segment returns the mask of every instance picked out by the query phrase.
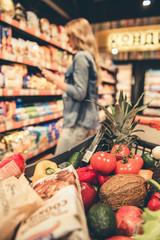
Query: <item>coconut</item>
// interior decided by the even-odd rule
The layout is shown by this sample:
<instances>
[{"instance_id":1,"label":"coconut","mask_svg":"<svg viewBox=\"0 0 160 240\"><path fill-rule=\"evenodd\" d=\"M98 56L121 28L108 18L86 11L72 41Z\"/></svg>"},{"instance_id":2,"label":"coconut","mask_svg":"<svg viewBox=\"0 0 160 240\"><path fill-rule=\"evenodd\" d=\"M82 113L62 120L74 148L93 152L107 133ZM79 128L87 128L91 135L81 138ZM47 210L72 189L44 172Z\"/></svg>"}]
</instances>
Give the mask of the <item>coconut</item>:
<instances>
[{"instance_id":1,"label":"coconut","mask_svg":"<svg viewBox=\"0 0 160 240\"><path fill-rule=\"evenodd\" d=\"M147 185L145 180L143 177L133 174L118 174L113 176L102 185L100 189L99 195L100 201L105 203L112 207L113 210L115 211L122 207L123 206L135 206L140 207L144 205L145 199L147 195Z\"/></svg>"}]
</instances>

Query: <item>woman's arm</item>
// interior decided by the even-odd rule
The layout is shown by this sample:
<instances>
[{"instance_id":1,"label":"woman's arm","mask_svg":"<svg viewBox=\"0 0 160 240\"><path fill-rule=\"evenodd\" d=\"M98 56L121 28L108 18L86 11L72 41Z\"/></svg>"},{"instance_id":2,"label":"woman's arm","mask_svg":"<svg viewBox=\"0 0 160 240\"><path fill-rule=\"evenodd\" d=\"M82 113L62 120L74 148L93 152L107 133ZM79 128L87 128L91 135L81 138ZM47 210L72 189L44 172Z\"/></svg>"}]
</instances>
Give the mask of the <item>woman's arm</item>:
<instances>
[{"instance_id":1,"label":"woman's arm","mask_svg":"<svg viewBox=\"0 0 160 240\"><path fill-rule=\"evenodd\" d=\"M57 85L57 87L58 87L64 91L66 91L66 88L68 84L64 82L64 78L63 80L59 75L57 75L50 71L46 69L44 69L43 68L42 73L47 80Z\"/></svg>"}]
</instances>

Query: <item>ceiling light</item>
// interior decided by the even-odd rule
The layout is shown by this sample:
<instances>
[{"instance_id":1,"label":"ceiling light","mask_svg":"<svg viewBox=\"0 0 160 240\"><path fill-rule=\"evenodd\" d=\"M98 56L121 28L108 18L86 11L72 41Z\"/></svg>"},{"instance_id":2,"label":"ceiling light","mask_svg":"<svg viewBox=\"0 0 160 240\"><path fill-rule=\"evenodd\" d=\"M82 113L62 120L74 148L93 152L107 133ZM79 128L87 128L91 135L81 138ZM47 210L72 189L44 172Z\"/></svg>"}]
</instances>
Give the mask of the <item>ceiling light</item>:
<instances>
[{"instance_id":1,"label":"ceiling light","mask_svg":"<svg viewBox=\"0 0 160 240\"><path fill-rule=\"evenodd\" d=\"M117 48L113 48L112 50L112 54L115 55L118 53L118 49Z\"/></svg>"},{"instance_id":2,"label":"ceiling light","mask_svg":"<svg viewBox=\"0 0 160 240\"><path fill-rule=\"evenodd\" d=\"M151 4L151 0L143 0L143 6L149 6Z\"/></svg>"}]
</instances>

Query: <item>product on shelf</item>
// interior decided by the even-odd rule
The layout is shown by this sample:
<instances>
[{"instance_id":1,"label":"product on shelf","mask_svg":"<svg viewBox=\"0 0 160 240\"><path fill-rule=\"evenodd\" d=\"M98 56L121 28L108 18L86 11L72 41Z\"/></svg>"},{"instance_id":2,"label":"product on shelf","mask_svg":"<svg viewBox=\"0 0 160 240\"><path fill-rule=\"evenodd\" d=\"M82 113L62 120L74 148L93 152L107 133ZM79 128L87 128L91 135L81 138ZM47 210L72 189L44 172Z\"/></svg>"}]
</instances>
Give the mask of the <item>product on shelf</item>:
<instances>
[{"instance_id":1,"label":"product on shelf","mask_svg":"<svg viewBox=\"0 0 160 240\"><path fill-rule=\"evenodd\" d=\"M148 108L143 111L144 116L145 115L156 116L160 116L160 108L159 110L160 104L160 70L150 69L145 72L144 85L144 97L143 99L144 105L147 101L151 103L150 104Z\"/></svg>"},{"instance_id":2,"label":"product on shelf","mask_svg":"<svg viewBox=\"0 0 160 240\"><path fill-rule=\"evenodd\" d=\"M12 31L11 27L7 27L0 24L0 48L1 52L5 53L6 54L12 54L12 43L11 45L12 37Z\"/></svg>"},{"instance_id":3,"label":"product on shelf","mask_svg":"<svg viewBox=\"0 0 160 240\"><path fill-rule=\"evenodd\" d=\"M0 3L0 15L1 13L5 14L5 15L10 17L13 18L14 16L15 11L14 6L14 2L11 0L1 0Z\"/></svg>"},{"instance_id":4,"label":"product on shelf","mask_svg":"<svg viewBox=\"0 0 160 240\"><path fill-rule=\"evenodd\" d=\"M126 94L128 99L131 100L131 94L132 78L132 64L131 64L120 65L116 64L116 68L118 69L117 78L117 83L116 87L117 89L117 93L116 97L118 100L118 94L120 90L123 90L124 94Z\"/></svg>"},{"instance_id":5,"label":"product on shelf","mask_svg":"<svg viewBox=\"0 0 160 240\"><path fill-rule=\"evenodd\" d=\"M23 23L26 27L27 24L26 19L26 13L24 7L19 3L18 2L15 6L15 12L14 19L18 21L23 22Z\"/></svg>"},{"instance_id":6,"label":"product on shelf","mask_svg":"<svg viewBox=\"0 0 160 240\"><path fill-rule=\"evenodd\" d=\"M46 18L41 18L40 20L40 24L41 32L47 35L48 36L52 35L50 33L50 23L48 19Z\"/></svg>"},{"instance_id":7,"label":"product on shelf","mask_svg":"<svg viewBox=\"0 0 160 240\"><path fill-rule=\"evenodd\" d=\"M14 64L12 65L2 65L1 70L2 74L3 72L4 78L4 83L5 81L4 85L6 89L20 89L22 88L23 76L23 66L18 64Z\"/></svg>"},{"instance_id":8,"label":"product on shelf","mask_svg":"<svg viewBox=\"0 0 160 240\"><path fill-rule=\"evenodd\" d=\"M27 25L28 27L33 29L41 31L40 30L40 28L39 19L35 13L31 11L27 11L26 13Z\"/></svg>"},{"instance_id":9,"label":"product on shelf","mask_svg":"<svg viewBox=\"0 0 160 240\"><path fill-rule=\"evenodd\" d=\"M0 143L0 160L1 160L5 159L8 154L15 153L21 153L22 155L25 159L26 160L28 155L32 153L37 152L37 150L43 149L47 149L48 145L53 143L56 139L57 140L61 131L63 123L62 119L58 120L58 121L40 126L32 126L26 127L19 131L19 130L6 134L7 133L1 134Z\"/></svg>"},{"instance_id":10,"label":"product on shelf","mask_svg":"<svg viewBox=\"0 0 160 240\"><path fill-rule=\"evenodd\" d=\"M57 25L53 23L54 24L50 24L50 37L57 41L59 41L59 35L58 26Z\"/></svg>"}]
</instances>

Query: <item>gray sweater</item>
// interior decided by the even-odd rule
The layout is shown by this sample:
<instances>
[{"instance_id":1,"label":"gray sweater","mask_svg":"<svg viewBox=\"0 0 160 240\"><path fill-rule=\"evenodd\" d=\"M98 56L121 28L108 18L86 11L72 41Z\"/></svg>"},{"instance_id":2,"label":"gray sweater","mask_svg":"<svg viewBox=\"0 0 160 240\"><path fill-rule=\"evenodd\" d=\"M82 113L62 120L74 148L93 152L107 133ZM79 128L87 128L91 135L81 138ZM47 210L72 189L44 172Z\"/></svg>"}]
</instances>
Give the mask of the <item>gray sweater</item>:
<instances>
[{"instance_id":1,"label":"gray sweater","mask_svg":"<svg viewBox=\"0 0 160 240\"><path fill-rule=\"evenodd\" d=\"M95 62L93 56L89 52L85 51L80 51L74 55L72 65L68 69L65 75L65 81L68 85L66 91L63 95L64 109L63 118L64 116L64 127L73 127L76 125L89 129L95 129L99 127L98 106L93 103L86 100L98 100L98 88L96 87L97 77L96 67Z\"/></svg>"}]
</instances>

